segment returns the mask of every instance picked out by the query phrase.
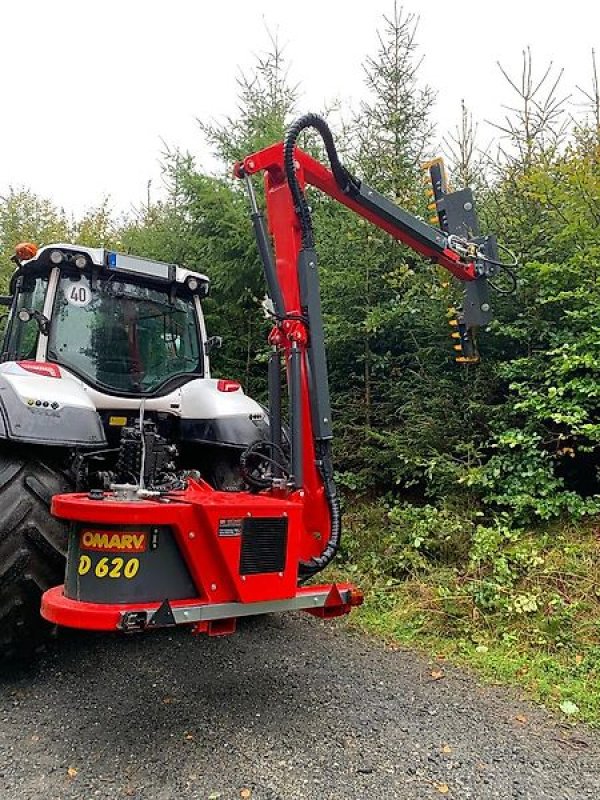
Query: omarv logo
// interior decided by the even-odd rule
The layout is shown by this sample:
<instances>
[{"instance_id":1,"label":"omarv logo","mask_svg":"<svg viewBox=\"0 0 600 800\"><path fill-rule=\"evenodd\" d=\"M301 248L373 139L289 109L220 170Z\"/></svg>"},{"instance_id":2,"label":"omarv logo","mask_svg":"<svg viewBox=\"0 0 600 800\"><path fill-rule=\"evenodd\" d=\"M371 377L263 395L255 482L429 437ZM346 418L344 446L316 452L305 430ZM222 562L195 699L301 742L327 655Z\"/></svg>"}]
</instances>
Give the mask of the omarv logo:
<instances>
[{"instance_id":1,"label":"omarv logo","mask_svg":"<svg viewBox=\"0 0 600 800\"><path fill-rule=\"evenodd\" d=\"M129 532L97 531L86 530L81 534L80 543L82 549L95 551L116 552L139 553L144 552L147 548L147 533L143 532Z\"/></svg>"}]
</instances>

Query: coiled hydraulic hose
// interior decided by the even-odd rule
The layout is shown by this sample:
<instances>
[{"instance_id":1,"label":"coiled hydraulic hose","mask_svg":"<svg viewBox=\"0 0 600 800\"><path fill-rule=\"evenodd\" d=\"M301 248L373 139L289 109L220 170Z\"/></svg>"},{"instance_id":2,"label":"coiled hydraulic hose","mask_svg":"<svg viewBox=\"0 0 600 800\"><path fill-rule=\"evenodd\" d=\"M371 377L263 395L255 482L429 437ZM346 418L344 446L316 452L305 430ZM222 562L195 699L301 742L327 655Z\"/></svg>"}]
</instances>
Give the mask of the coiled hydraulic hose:
<instances>
[{"instance_id":1,"label":"coiled hydraulic hose","mask_svg":"<svg viewBox=\"0 0 600 800\"><path fill-rule=\"evenodd\" d=\"M357 191L360 187L360 181L351 174L340 162L331 131L326 121L320 116L313 113L307 113L294 122L287 131L284 141L284 165L287 179L296 209L302 232L302 243L304 248L314 248L314 237L310 210L303 191L300 186L297 177L294 164L294 151L299 136L302 131L309 128L317 130L323 140L333 175L340 189L346 193Z\"/></svg>"},{"instance_id":2,"label":"coiled hydraulic hose","mask_svg":"<svg viewBox=\"0 0 600 800\"><path fill-rule=\"evenodd\" d=\"M303 249L313 249L315 244L311 213L304 193L298 182L294 161L294 152L300 132L308 128L314 128L320 135L324 143L333 175L340 189L346 193L357 191L361 183L341 164L330 128L323 118L315 114L306 114L298 119L288 130L284 142L284 163L287 181L291 192L301 229ZM330 511L330 534L325 548L321 554L299 564L299 580L306 580L325 568L331 561L337 552L341 542L341 515L340 504L334 479L330 440L316 439L315 446L318 468L323 481L325 495Z\"/></svg>"}]
</instances>

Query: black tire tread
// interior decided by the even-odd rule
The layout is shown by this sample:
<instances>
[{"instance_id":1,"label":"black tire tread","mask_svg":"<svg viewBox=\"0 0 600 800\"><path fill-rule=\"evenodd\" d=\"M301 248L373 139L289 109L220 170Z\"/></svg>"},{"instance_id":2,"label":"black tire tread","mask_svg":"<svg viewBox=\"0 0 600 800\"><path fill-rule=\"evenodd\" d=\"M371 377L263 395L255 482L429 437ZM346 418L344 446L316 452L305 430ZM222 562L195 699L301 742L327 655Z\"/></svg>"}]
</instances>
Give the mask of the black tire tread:
<instances>
[{"instance_id":1,"label":"black tire tread","mask_svg":"<svg viewBox=\"0 0 600 800\"><path fill-rule=\"evenodd\" d=\"M49 460L40 460L40 454L23 448L13 450L2 443L0 454L0 660L13 657L26 657L41 647L54 629L40 617L41 594L48 588L63 582L67 539L67 525L50 515L50 502L53 495L72 490L71 480Z\"/></svg>"}]
</instances>

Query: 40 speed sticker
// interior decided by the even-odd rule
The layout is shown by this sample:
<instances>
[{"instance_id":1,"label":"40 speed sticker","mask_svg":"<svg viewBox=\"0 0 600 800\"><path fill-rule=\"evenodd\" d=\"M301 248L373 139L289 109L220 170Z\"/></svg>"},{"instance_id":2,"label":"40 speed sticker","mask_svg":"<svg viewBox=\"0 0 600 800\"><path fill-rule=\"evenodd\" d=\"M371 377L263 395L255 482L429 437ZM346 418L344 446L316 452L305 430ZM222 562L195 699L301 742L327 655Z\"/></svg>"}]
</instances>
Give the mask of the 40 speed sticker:
<instances>
[{"instance_id":1,"label":"40 speed sticker","mask_svg":"<svg viewBox=\"0 0 600 800\"><path fill-rule=\"evenodd\" d=\"M91 572L98 578L111 578L116 579L120 578L131 579L137 575L140 567L140 560L134 557L126 559L121 557L110 558L105 556L101 558L94 564L91 557L85 554L80 554L77 571L80 576L84 576Z\"/></svg>"},{"instance_id":2,"label":"40 speed sticker","mask_svg":"<svg viewBox=\"0 0 600 800\"><path fill-rule=\"evenodd\" d=\"M77 282L67 282L64 291L65 298L70 305L83 308L90 304L92 297L92 293L88 284L87 281L81 280Z\"/></svg>"}]
</instances>

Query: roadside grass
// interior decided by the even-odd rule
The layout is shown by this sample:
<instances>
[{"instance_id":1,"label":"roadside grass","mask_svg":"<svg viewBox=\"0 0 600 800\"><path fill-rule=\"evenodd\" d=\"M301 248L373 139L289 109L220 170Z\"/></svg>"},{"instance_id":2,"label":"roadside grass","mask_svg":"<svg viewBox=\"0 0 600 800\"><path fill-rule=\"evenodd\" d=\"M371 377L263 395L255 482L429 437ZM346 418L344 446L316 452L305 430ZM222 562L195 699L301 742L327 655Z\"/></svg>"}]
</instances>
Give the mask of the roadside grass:
<instances>
[{"instance_id":1,"label":"roadside grass","mask_svg":"<svg viewBox=\"0 0 600 800\"><path fill-rule=\"evenodd\" d=\"M452 517L452 510L444 511L441 518L413 509L399 514L383 502L347 508L344 553L338 572L361 586L365 592L365 605L351 614L350 624L397 644L419 649L431 657L473 669L485 681L516 685L524 690L528 696L569 719L600 726L600 542L598 521L548 526L533 530L512 531L503 526L500 537L491 536L487 549L481 545L492 529L462 518L448 536L461 542L441 548L435 543L423 541L423 525L443 528Z\"/></svg>"}]
</instances>

